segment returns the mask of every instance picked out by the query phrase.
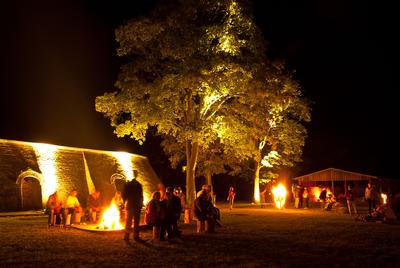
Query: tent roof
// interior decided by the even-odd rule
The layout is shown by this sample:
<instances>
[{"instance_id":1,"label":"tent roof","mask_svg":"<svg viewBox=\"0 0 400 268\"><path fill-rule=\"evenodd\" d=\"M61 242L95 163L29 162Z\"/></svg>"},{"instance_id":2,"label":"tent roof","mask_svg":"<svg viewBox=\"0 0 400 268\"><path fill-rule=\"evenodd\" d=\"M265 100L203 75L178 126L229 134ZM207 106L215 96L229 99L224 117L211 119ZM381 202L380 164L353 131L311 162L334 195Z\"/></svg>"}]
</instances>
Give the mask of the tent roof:
<instances>
[{"instance_id":1,"label":"tent roof","mask_svg":"<svg viewBox=\"0 0 400 268\"><path fill-rule=\"evenodd\" d=\"M297 177L293 178L293 180L306 182L309 181L360 181L377 180L378 178L379 177L353 172L347 171L339 169L333 168L328 168L323 170L312 173Z\"/></svg>"}]
</instances>

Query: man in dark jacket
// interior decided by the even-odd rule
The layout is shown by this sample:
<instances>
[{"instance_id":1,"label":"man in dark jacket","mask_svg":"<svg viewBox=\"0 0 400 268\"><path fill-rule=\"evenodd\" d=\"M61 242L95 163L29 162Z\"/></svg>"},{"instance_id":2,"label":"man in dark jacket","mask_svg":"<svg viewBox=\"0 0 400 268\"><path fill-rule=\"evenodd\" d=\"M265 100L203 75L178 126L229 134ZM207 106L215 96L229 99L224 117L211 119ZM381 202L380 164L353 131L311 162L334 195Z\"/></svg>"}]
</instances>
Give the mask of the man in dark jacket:
<instances>
[{"instance_id":1,"label":"man in dark jacket","mask_svg":"<svg viewBox=\"0 0 400 268\"><path fill-rule=\"evenodd\" d=\"M181 233L181 232L178 228L178 223L182 209L181 204L181 199L174 193L174 189L171 187L167 187L165 192L170 192L171 194L171 199L169 205L172 213L171 224L172 231L172 235L176 237L180 237Z\"/></svg>"},{"instance_id":2,"label":"man in dark jacket","mask_svg":"<svg viewBox=\"0 0 400 268\"><path fill-rule=\"evenodd\" d=\"M133 169L134 179L126 182L124 188L122 195L125 204L126 213L127 211L125 230L126 230L124 238L125 242L129 242L129 235L132 230L132 218L133 220L133 236L135 241L140 241L139 234L139 225L141 209L143 205L143 192L142 185L137 181L138 171Z\"/></svg>"},{"instance_id":3,"label":"man in dark jacket","mask_svg":"<svg viewBox=\"0 0 400 268\"><path fill-rule=\"evenodd\" d=\"M319 197L321 204L321 208L324 209L325 207L327 195L327 191L325 187L323 187L321 192L320 193Z\"/></svg>"}]
</instances>

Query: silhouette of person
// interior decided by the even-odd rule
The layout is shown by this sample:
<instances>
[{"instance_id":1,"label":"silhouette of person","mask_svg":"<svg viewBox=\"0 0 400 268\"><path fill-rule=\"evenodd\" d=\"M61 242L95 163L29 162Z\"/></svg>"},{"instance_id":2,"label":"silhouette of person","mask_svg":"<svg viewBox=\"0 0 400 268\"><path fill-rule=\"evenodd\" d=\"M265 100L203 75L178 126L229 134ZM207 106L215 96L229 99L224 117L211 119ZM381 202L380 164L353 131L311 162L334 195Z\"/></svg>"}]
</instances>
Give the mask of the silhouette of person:
<instances>
[{"instance_id":1,"label":"silhouette of person","mask_svg":"<svg viewBox=\"0 0 400 268\"><path fill-rule=\"evenodd\" d=\"M143 189L141 184L137 180L138 174L138 170L133 170L134 177L131 181L127 181L124 186L123 192L122 193L122 197L126 205L125 204L126 213L127 213L125 225L125 233L124 240L129 243L129 237L132 230L132 218L133 220L133 236L135 241L140 241L139 234L139 227L140 215L143 204Z\"/></svg>"}]
</instances>

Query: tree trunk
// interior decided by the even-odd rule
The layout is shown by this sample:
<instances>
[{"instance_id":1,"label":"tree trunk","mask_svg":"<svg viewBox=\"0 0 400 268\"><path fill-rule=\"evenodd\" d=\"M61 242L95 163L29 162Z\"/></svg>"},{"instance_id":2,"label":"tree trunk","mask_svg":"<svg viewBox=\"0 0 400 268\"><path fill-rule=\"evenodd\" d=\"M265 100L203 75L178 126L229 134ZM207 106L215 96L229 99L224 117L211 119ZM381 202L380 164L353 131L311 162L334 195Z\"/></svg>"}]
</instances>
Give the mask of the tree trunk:
<instances>
[{"instance_id":1,"label":"tree trunk","mask_svg":"<svg viewBox=\"0 0 400 268\"><path fill-rule=\"evenodd\" d=\"M211 173L208 173L207 171L206 177L206 181L207 185L211 185L212 187L212 177Z\"/></svg>"},{"instance_id":2,"label":"tree trunk","mask_svg":"<svg viewBox=\"0 0 400 268\"><path fill-rule=\"evenodd\" d=\"M259 180L260 182L259 176L259 172L261 168L258 161L254 161L254 196L254 202L257 204L261 203L260 202L260 189Z\"/></svg>"},{"instance_id":3,"label":"tree trunk","mask_svg":"<svg viewBox=\"0 0 400 268\"><path fill-rule=\"evenodd\" d=\"M192 144L188 141L186 144L186 155L187 159L186 174L186 203L188 208L192 209L194 201L196 197L195 180L195 171L197 163L198 149L198 145L196 142Z\"/></svg>"},{"instance_id":4,"label":"tree trunk","mask_svg":"<svg viewBox=\"0 0 400 268\"><path fill-rule=\"evenodd\" d=\"M207 185L211 185L211 191L212 201L213 205L216 205L216 195L214 193L212 182L212 177L211 173L207 172L206 175L206 181Z\"/></svg>"}]
</instances>

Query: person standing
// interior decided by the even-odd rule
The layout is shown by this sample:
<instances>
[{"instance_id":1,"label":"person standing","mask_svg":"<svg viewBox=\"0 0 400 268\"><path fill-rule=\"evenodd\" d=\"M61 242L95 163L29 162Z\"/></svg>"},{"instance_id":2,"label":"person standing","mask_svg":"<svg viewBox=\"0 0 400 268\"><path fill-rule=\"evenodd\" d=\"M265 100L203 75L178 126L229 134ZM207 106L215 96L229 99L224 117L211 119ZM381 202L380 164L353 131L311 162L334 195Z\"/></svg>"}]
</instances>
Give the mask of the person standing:
<instances>
[{"instance_id":1,"label":"person standing","mask_svg":"<svg viewBox=\"0 0 400 268\"><path fill-rule=\"evenodd\" d=\"M172 225L172 233L174 237L179 237L181 236L181 232L178 228L178 222L180 219L182 208L181 204L181 200L172 187L167 187L166 190L166 192L171 192L172 196L171 197L171 203L168 205L173 207L171 209L173 213L172 221L171 223Z\"/></svg>"},{"instance_id":2,"label":"person standing","mask_svg":"<svg viewBox=\"0 0 400 268\"><path fill-rule=\"evenodd\" d=\"M179 198L180 202L181 212L184 212L184 210L186 206L185 201L185 197L182 191L181 187L175 187L174 190L174 195Z\"/></svg>"},{"instance_id":3,"label":"person standing","mask_svg":"<svg viewBox=\"0 0 400 268\"><path fill-rule=\"evenodd\" d=\"M347 190L345 194L346 200L347 201L347 205L350 216L352 215L351 208L352 206L354 210L354 212L357 216L357 210L355 202L353 190L351 186L349 185L348 184Z\"/></svg>"},{"instance_id":4,"label":"person standing","mask_svg":"<svg viewBox=\"0 0 400 268\"><path fill-rule=\"evenodd\" d=\"M228 199L230 207L230 210L232 210L233 206L236 193L235 192L234 187L231 186L229 189L228 195Z\"/></svg>"},{"instance_id":5,"label":"person standing","mask_svg":"<svg viewBox=\"0 0 400 268\"><path fill-rule=\"evenodd\" d=\"M374 208L375 210L375 195L376 195L374 187L371 183L368 183L367 187L365 189L364 195L365 199L368 203L369 210L369 214Z\"/></svg>"},{"instance_id":6,"label":"person standing","mask_svg":"<svg viewBox=\"0 0 400 268\"><path fill-rule=\"evenodd\" d=\"M308 209L309 207L309 196L310 198L309 192L307 187L304 187L303 194L303 198L305 205L305 207L303 208Z\"/></svg>"},{"instance_id":7,"label":"person standing","mask_svg":"<svg viewBox=\"0 0 400 268\"><path fill-rule=\"evenodd\" d=\"M151 227L152 227L153 234L152 238L152 242L156 242L155 243L160 241L160 230L162 222L161 221L161 196L160 192L156 191L157 192L154 192L152 196L152 200L146 205L145 222L145 223Z\"/></svg>"},{"instance_id":8,"label":"person standing","mask_svg":"<svg viewBox=\"0 0 400 268\"><path fill-rule=\"evenodd\" d=\"M323 187L321 193L320 191L319 199L321 203L321 208L324 209L325 209L326 200L327 196L327 191L325 187Z\"/></svg>"},{"instance_id":9,"label":"person standing","mask_svg":"<svg viewBox=\"0 0 400 268\"><path fill-rule=\"evenodd\" d=\"M295 188L295 208L301 208L302 204L300 203L302 199L302 192L300 184L299 186L298 184Z\"/></svg>"},{"instance_id":10,"label":"person standing","mask_svg":"<svg viewBox=\"0 0 400 268\"><path fill-rule=\"evenodd\" d=\"M143 204L143 189L141 184L137 180L138 174L138 170L133 170L134 177L132 180L125 183L122 195L123 201L124 199L126 213L127 213L125 225L125 231L124 240L129 243L129 237L132 230L132 218L133 220L133 236L135 241L140 241L139 234L139 227L140 215Z\"/></svg>"}]
</instances>

